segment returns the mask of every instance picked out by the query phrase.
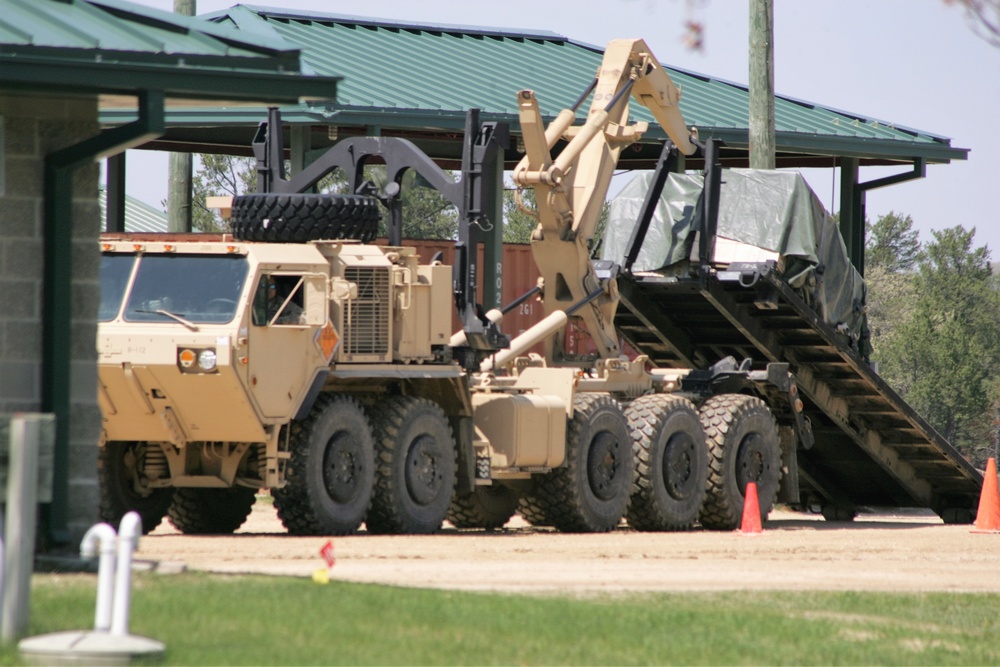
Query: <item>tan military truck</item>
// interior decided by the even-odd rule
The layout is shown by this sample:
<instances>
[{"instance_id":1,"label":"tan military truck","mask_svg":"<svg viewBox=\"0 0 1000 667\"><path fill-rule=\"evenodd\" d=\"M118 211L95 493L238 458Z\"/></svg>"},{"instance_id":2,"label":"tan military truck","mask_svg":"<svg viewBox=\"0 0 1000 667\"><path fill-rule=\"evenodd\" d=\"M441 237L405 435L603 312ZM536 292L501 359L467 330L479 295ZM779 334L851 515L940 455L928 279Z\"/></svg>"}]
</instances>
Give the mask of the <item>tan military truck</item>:
<instances>
[{"instance_id":1,"label":"tan military truck","mask_svg":"<svg viewBox=\"0 0 1000 667\"><path fill-rule=\"evenodd\" d=\"M654 393L679 389L679 373L652 373L612 351L584 367L527 355L525 350L559 330L571 315L606 324L613 280L596 278L586 253L586 233L550 253L544 269L556 271L549 318L507 347L473 311L474 271L455 272L439 263L420 264L410 248L370 246L378 209L372 197L299 194L330 168L321 160L293 182L283 179L279 132L261 130L265 138L257 147L265 193L237 198L232 212L235 239L103 239L99 390L104 419L100 466L103 518L113 521L130 508L140 511L147 531L165 516L186 533L232 532L246 519L258 489L271 489L281 519L292 534L343 534L365 525L375 532L430 532L448 517L459 526L495 527L504 524L518 508L532 522L581 531L611 530L624 517L633 488L633 428L643 428L640 447L662 448L657 431L681 432L683 445L671 450L672 490L667 511L643 509L637 500L633 523L650 527L687 527L696 520L704 493L705 447L697 412L687 400ZM603 198L616 152L641 133L621 127L617 137L604 128L627 115L627 95L617 95L610 114L601 110L571 146L592 146L560 169L599 167L586 197ZM614 64L595 86L610 97L632 74L649 105L648 93L674 95L654 103L670 107L677 94L649 54L627 43L608 52ZM460 188L410 147L368 147L364 138L346 151L379 153L391 166L401 150L405 168L417 169L443 192ZM456 304L467 326L456 336L449 329ZM777 430L772 427L767 460L776 464ZM464 218L475 217L475 199L461 207ZM647 394L627 414L623 403ZM673 129L685 131L673 106ZM546 214L537 236L547 241ZM464 170L465 186L479 168ZM560 132L571 132L571 112ZM343 142L330 153L344 155ZM531 154L538 142L526 139Z\"/></svg>"},{"instance_id":2,"label":"tan military truck","mask_svg":"<svg viewBox=\"0 0 1000 667\"><path fill-rule=\"evenodd\" d=\"M468 120L461 178L455 180L404 139L345 138L295 177L285 178L279 115L273 110L254 143L261 192L232 201L232 238L103 238L98 390L104 418L100 460L101 517L114 523L126 510L138 510L148 531L166 516L185 533L226 533L242 525L259 489L270 489L280 518L290 533L332 535L354 532L424 533L436 531L446 518L460 528L496 528L518 511L533 524L586 533L612 530L625 519L635 529L735 528L739 522L747 483L756 482L762 516L779 497L796 502L802 487L850 509L827 470L862 470L854 459L846 465L835 442L799 476L797 455L813 447L813 436L790 364L767 347L763 364L717 354L745 335L768 342L757 323L743 326L734 315L712 326L725 339L689 358L691 368L657 367L649 360L698 344L669 317L687 293L712 295L714 289L758 290L756 273L738 265L722 266L704 251L685 276L649 275L643 281L686 289L676 300L640 304L630 286L627 328L619 320L621 269L618 263L592 261L590 243L619 152L646 132L646 123L627 124L630 95L650 109L672 140L663 155L698 151L677 108L679 93L641 39L611 42L593 84L579 100L595 99L584 125L574 126L575 109L565 110L545 128L532 91L517 93L525 155L513 174L519 185L535 188L541 218L532 242L546 317L512 342L499 333L502 312L477 313L474 221L484 215L484 185L504 135L501 125ZM421 261L399 241L398 175L413 168L460 209L456 267ZM817 384L812 373L809 398L825 429L849 428L844 401ZM566 355L560 336L570 318L585 326L598 346L596 355ZM965 480L935 503L967 505L976 481L961 463L945 456L950 477ZM706 178L701 247L713 244L719 175ZM334 168L347 172L352 196L304 194ZM374 155L386 164L389 185L380 192L361 182L365 160ZM389 210L391 246L372 245L381 202ZM621 354L622 331L646 354L632 360ZM859 366L853 352L835 341L818 345ZM774 294L749 292L763 313L776 300ZM802 315L796 331L821 329L814 315ZM561 139L567 142L554 159L549 153ZM717 166L709 143L707 172ZM463 330L450 331L455 311ZM670 170L662 158L656 178ZM530 353L541 342L545 355Z\"/></svg>"}]
</instances>

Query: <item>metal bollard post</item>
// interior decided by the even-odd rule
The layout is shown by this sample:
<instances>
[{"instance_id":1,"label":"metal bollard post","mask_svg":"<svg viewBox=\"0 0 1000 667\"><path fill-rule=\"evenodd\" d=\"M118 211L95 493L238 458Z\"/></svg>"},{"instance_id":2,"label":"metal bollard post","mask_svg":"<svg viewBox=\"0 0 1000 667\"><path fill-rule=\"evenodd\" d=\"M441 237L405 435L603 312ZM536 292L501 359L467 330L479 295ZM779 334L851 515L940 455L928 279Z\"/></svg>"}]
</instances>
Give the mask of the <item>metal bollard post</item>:
<instances>
[{"instance_id":1,"label":"metal bollard post","mask_svg":"<svg viewBox=\"0 0 1000 667\"><path fill-rule=\"evenodd\" d=\"M0 640L10 643L27 633L30 612L30 585L35 547L38 494L39 462L43 422L53 420L52 415L32 414L20 414L12 417L10 424L10 449L6 505L7 514L4 539L5 551L3 582L2 618L0 622Z\"/></svg>"}]
</instances>

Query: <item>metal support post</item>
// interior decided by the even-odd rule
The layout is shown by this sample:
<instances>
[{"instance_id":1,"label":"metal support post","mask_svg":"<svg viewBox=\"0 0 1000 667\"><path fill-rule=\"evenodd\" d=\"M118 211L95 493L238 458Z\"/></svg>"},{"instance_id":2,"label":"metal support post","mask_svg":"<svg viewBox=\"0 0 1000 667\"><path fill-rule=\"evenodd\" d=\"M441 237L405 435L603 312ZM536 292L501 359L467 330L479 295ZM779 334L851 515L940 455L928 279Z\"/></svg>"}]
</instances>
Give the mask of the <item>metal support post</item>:
<instances>
[{"instance_id":1,"label":"metal support post","mask_svg":"<svg viewBox=\"0 0 1000 667\"><path fill-rule=\"evenodd\" d=\"M7 644L26 634L30 615L30 584L36 540L36 528L39 480L39 453L42 448L42 439L47 434L50 438L54 432L51 427L45 429L44 422L54 423L53 415L21 414L13 417L10 422L9 465L7 479L6 512L4 543L2 618L0 622L0 639Z\"/></svg>"}]
</instances>

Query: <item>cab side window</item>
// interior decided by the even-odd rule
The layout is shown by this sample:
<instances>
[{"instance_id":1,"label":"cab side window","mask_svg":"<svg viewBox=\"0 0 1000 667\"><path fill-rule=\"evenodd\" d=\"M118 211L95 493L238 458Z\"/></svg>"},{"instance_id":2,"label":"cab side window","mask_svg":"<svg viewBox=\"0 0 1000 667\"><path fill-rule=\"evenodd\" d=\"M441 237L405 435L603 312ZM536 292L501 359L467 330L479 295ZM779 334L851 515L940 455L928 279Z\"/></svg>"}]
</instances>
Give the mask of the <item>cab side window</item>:
<instances>
[{"instance_id":1,"label":"cab side window","mask_svg":"<svg viewBox=\"0 0 1000 667\"><path fill-rule=\"evenodd\" d=\"M260 278L256 289L253 307L253 325L261 326L301 325L305 323L303 308L303 280L301 276L278 275L265 275Z\"/></svg>"}]
</instances>

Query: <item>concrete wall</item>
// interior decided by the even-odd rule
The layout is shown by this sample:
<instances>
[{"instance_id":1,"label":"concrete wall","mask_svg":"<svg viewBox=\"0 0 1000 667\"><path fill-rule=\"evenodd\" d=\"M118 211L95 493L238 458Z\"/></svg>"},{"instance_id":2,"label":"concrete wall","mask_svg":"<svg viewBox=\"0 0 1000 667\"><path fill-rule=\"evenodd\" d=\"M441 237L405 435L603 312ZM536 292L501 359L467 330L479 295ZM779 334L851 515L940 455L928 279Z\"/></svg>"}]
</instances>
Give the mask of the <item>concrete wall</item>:
<instances>
[{"instance_id":1,"label":"concrete wall","mask_svg":"<svg viewBox=\"0 0 1000 667\"><path fill-rule=\"evenodd\" d=\"M97 101L94 97L47 97L0 94L0 121L2 125L0 182L0 412L41 411L43 246L43 180L45 155L98 134ZM96 475L97 445L100 429L100 413L96 398L96 315L99 299L99 255L97 241L100 224L98 197L99 166L95 163L80 169L74 175L73 217L72 353L70 434L69 505L70 544L78 544L87 528L98 520L98 491Z\"/></svg>"}]
</instances>

